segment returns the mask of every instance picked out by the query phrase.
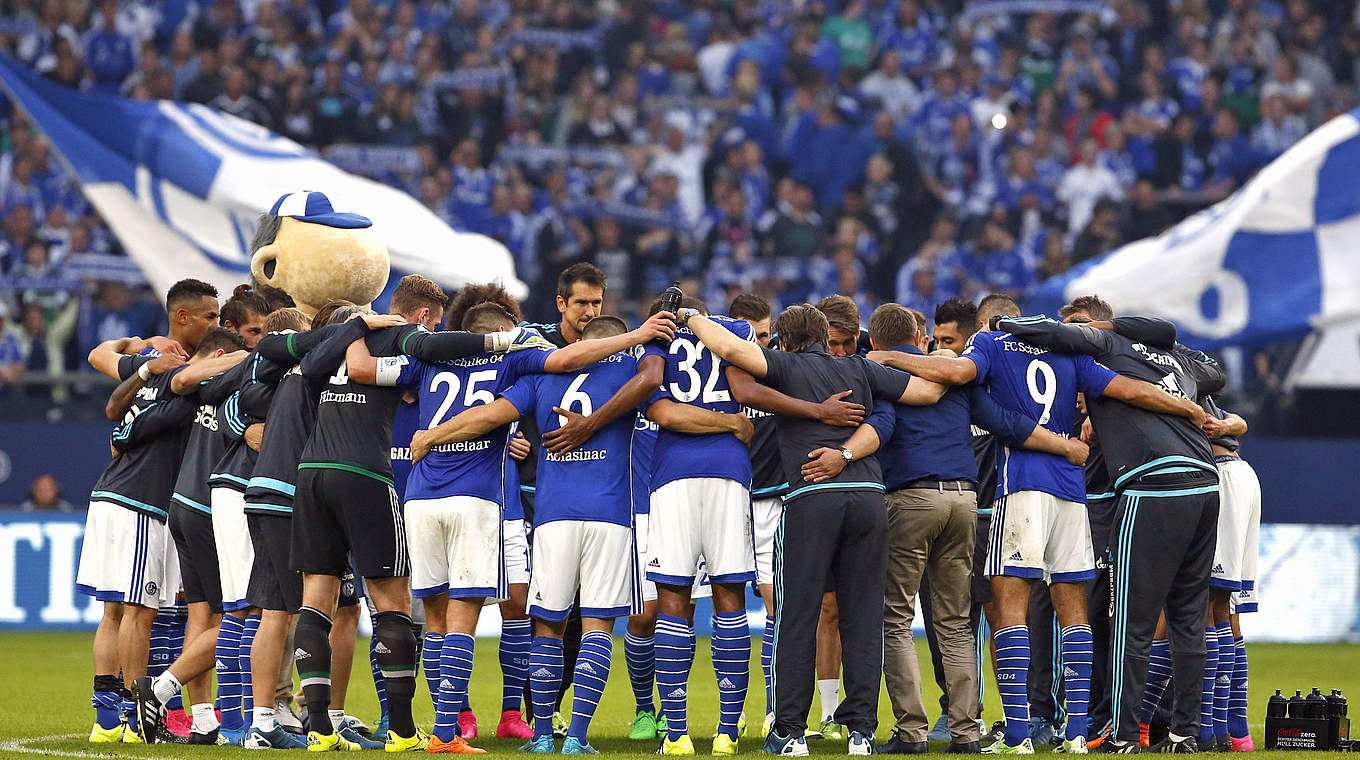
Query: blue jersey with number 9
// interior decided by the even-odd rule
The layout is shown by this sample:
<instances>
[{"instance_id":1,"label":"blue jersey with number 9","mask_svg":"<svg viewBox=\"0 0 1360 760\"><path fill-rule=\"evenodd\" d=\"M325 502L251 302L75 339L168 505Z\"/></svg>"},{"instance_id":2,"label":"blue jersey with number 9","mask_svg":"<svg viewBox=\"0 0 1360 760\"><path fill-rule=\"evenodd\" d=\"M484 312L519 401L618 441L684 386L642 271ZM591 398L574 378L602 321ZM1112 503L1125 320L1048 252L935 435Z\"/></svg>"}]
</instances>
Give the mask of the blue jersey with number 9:
<instances>
[{"instance_id":1,"label":"blue jersey with number 9","mask_svg":"<svg viewBox=\"0 0 1360 760\"><path fill-rule=\"evenodd\" d=\"M679 328L669 346L652 343L645 347L643 356L662 356L666 363L662 388L648 400L647 406L662 398L724 413L739 413L742 407L733 397L725 375L726 363L715 357L689 329ZM678 433L661 428L654 448L651 490L656 490L670 481L687 478L712 477L734 480L749 488L751 481L750 458L745 446L731 433L697 435ZM748 321L713 315L712 320L743 339L754 342L754 332Z\"/></svg>"},{"instance_id":2,"label":"blue jersey with number 9","mask_svg":"<svg viewBox=\"0 0 1360 760\"><path fill-rule=\"evenodd\" d=\"M549 349L529 349L505 354L486 353L445 362L432 363L405 356L379 358L378 384L405 387L418 392L419 429L430 429L474 406L492 402L500 392L524 375L543 371ZM472 496L496 502L504 507L506 503L504 467L507 453L509 425L474 439L435 446L423 459L412 467L405 489L405 500L432 499L453 496Z\"/></svg>"},{"instance_id":3,"label":"blue jersey with number 9","mask_svg":"<svg viewBox=\"0 0 1360 760\"><path fill-rule=\"evenodd\" d=\"M1004 332L978 332L971 339L962 356L973 361L977 368L976 382L985 386L993 399L1003 407L1037 420L1050 431L1067 438L1075 432L1076 395L1079 391L1091 398L1098 397L1116 374L1087 356L1054 353L1033 346ZM1054 454L999 446L996 498L1021 490L1038 490L1069 501L1085 502L1083 469Z\"/></svg>"}]
</instances>

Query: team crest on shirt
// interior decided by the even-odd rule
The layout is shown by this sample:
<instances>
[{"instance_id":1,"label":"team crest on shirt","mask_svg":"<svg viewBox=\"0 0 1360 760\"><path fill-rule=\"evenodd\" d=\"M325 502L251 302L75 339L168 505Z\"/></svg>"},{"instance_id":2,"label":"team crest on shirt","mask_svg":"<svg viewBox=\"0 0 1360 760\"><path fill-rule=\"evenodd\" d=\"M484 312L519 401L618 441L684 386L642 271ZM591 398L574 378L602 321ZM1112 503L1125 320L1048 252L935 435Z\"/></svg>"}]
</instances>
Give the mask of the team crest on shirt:
<instances>
[{"instance_id":1,"label":"team crest on shirt","mask_svg":"<svg viewBox=\"0 0 1360 760\"><path fill-rule=\"evenodd\" d=\"M148 581L145 585L145 593L148 595L153 596L157 595L159 588L157 583L153 581Z\"/></svg>"}]
</instances>

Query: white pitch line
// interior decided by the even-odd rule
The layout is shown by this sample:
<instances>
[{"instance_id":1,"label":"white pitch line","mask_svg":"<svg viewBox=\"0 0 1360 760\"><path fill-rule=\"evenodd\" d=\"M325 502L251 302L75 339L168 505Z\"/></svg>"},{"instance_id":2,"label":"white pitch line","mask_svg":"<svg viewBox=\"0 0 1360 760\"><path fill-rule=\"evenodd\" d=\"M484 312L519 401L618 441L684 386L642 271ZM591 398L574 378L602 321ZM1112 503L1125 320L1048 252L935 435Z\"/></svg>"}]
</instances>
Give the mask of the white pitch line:
<instances>
[{"instance_id":1,"label":"white pitch line","mask_svg":"<svg viewBox=\"0 0 1360 760\"><path fill-rule=\"evenodd\" d=\"M30 744L84 738L86 734L71 734L30 737L0 741L0 751L17 753L76 758L96 758L121 757L140 758L144 760L152 760L149 756L135 755L128 754L121 750L117 752L107 751L86 751L49 749L26 746Z\"/></svg>"}]
</instances>

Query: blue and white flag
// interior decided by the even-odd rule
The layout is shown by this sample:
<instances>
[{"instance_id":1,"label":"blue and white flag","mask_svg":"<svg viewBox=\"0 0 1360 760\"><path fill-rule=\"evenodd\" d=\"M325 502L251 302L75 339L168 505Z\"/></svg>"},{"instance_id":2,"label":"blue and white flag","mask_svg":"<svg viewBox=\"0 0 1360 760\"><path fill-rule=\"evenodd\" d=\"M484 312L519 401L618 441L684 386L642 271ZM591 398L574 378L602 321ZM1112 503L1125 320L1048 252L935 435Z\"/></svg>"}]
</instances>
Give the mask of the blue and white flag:
<instances>
[{"instance_id":1,"label":"blue and white flag","mask_svg":"<svg viewBox=\"0 0 1360 760\"><path fill-rule=\"evenodd\" d=\"M1077 296L1094 293L1109 301L1118 313L1154 315L1176 321L1183 341L1197 347L1258 344L1301 336L1316 327L1360 312L1360 123L1360 108L1323 124L1261 170L1231 197L1186 219L1157 237L1136 241L1042 284L1026 304L1027 312L1054 315L1062 304Z\"/></svg>"},{"instance_id":2,"label":"blue and white flag","mask_svg":"<svg viewBox=\"0 0 1360 760\"><path fill-rule=\"evenodd\" d=\"M527 296L527 287L515 277L513 259L504 245L486 236L455 231L430 210L404 191L343 171L298 144L257 125L201 105L166 101L146 102L76 91L39 77L9 56L0 52L0 83L77 175L88 198L156 289L162 291L185 276L206 280L226 292L250 276L250 253L247 249L259 218L283 194L304 189L324 191L337 205L370 217L375 235L389 248L394 279L404 273L421 273L448 287L501 280L515 297Z\"/></svg>"}]
</instances>

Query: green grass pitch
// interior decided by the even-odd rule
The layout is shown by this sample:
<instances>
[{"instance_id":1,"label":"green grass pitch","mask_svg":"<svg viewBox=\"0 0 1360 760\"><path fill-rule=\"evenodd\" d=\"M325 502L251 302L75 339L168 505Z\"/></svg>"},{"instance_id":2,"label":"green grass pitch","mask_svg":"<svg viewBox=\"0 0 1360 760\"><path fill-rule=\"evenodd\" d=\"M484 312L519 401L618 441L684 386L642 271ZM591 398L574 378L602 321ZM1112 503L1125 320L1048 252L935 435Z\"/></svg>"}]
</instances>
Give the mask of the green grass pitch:
<instances>
[{"instance_id":1,"label":"green grass pitch","mask_svg":"<svg viewBox=\"0 0 1360 760\"><path fill-rule=\"evenodd\" d=\"M90 745L85 740L94 718L90 703L90 634L59 633L0 633L0 757L20 757L38 754L60 757L190 758L202 759L242 757L243 749L157 745ZM1260 746L1266 698L1275 689L1341 688L1354 703L1360 703L1360 645L1282 645L1259 644L1250 646L1251 724ZM632 717L632 696L618 638L609 687L592 726L592 743L606 756L641 757L655 750L650 743L630 742L625 736ZM700 641L691 688L690 726L698 754L706 754L717 715L717 695L706 643ZM492 732L499 714L500 676L494 639L478 640L471 699L485 732ZM368 722L377 719L377 705L369 673L365 642L360 642L347 709ZM764 709L757 649L752 660L753 686L746 704L753 728L741 741L742 754L757 754L761 741L757 734ZM417 723L429 728L434 714L422 680L416 702ZM482 738L474 742L494 754L514 755L518 742ZM845 754L844 742L811 742L812 754ZM886 738L891 720L886 695L880 702L880 740ZM1000 717L1001 711L989 683L986 711L989 722ZM1259 759L1300 758L1297 753L1257 752ZM925 684L927 705L935 705L938 693L932 679ZM920 648L925 671L930 670L923 642Z\"/></svg>"}]
</instances>

